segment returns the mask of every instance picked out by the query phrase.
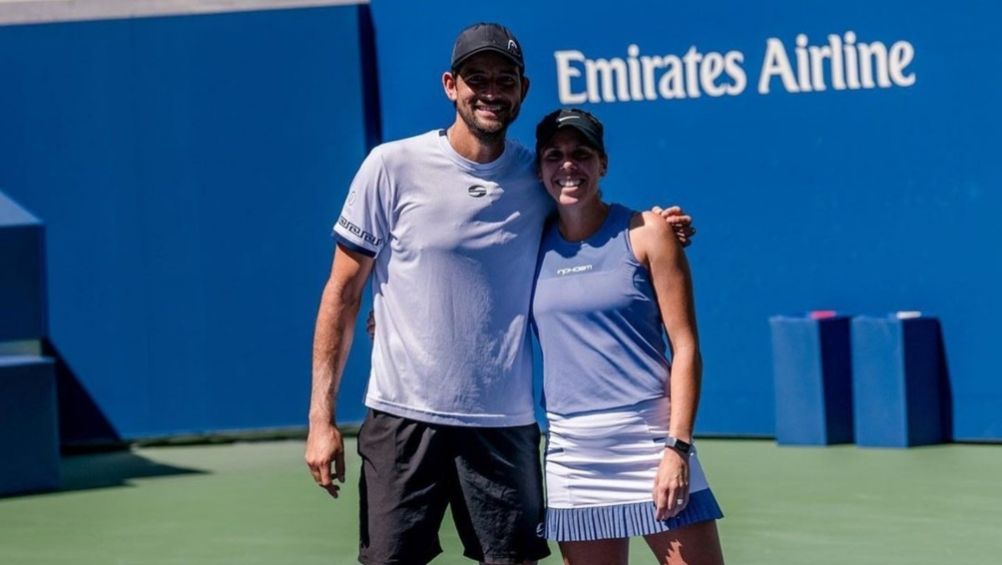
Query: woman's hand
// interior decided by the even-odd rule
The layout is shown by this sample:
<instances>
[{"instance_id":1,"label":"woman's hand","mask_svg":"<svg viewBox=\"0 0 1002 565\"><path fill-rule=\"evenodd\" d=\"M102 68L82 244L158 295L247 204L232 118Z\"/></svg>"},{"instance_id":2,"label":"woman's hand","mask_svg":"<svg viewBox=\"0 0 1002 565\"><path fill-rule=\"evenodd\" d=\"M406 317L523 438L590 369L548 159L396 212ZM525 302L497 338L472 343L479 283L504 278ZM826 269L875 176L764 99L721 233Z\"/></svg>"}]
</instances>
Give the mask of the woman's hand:
<instances>
[{"instance_id":1,"label":"woman's hand","mask_svg":"<svg viewBox=\"0 0 1002 565\"><path fill-rule=\"evenodd\" d=\"M688 459L673 449L665 449L655 480L652 494L656 509L655 519L662 521L673 517L680 513L688 504L689 496L689 466Z\"/></svg>"}]
</instances>

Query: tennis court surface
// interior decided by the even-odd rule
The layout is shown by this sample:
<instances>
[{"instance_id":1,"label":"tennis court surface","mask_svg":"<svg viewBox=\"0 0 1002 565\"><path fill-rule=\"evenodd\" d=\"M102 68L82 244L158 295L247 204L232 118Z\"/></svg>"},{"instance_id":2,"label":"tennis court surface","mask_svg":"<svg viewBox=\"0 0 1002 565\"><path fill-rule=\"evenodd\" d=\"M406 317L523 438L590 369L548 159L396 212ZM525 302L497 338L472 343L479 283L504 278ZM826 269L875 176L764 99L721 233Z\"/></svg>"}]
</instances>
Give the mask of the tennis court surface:
<instances>
[{"instance_id":1,"label":"tennis court surface","mask_svg":"<svg viewBox=\"0 0 1002 565\"><path fill-rule=\"evenodd\" d=\"M344 564L355 563L358 461L353 438L349 442L349 478L340 499L335 501L313 485L302 459L302 441L277 441L170 447L149 447L119 452L72 456L63 459L64 491L0 499L0 564ZM845 446L822 448L781 448L767 440L703 440L698 445L709 478L727 516L719 525L729 564L985 564L1002 562L1002 448L997 445L948 445L900 450L874 450ZM441 529L445 552L434 563L472 563L463 558L450 522ZM642 542L633 543L631 564L652 562ZM542 563L559 563L553 556Z\"/></svg>"}]
</instances>

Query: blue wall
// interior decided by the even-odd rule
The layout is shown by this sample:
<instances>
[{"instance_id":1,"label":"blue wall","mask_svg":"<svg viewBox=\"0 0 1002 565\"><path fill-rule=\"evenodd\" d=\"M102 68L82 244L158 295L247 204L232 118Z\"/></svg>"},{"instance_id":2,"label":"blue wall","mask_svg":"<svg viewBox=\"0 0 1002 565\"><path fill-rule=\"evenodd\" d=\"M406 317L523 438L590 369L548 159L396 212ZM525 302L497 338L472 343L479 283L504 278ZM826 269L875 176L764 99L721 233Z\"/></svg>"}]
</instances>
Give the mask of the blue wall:
<instances>
[{"instance_id":1,"label":"blue wall","mask_svg":"<svg viewBox=\"0 0 1002 565\"><path fill-rule=\"evenodd\" d=\"M315 310L331 256L330 227L341 204L341 194L367 150L360 36L364 7L331 8L0 27L0 189L46 223L51 347L59 358L64 443L192 432L305 425L309 391L310 347ZM360 404L366 353L355 354L342 397L349 406Z\"/></svg>"},{"instance_id":2,"label":"blue wall","mask_svg":"<svg viewBox=\"0 0 1002 565\"><path fill-rule=\"evenodd\" d=\"M706 369L698 432L771 436L774 404L767 318L771 315L827 307L851 314L919 308L942 319L952 390L955 437L1002 440L1002 380L993 357L1002 310L1002 262L995 247L1002 239L999 85L995 24L1002 13L994 4L966 1L933 8L897 0L875 4L854 0L826 4L771 1L756 4L659 2L475 5L453 1L375 0L373 8L381 101L372 88L374 62L367 59L366 6L0 27L0 189L46 223L50 347L59 357L63 441L301 425L306 417L313 317L330 258L329 230L356 167L379 134L390 140L449 124L454 113L439 84L457 31L475 20L505 21L522 39L533 87L512 135L529 143L537 118L560 104L555 52L577 50L589 59L626 59L632 43L642 56L740 52L747 85L735 95L586 103L607 125L612 168L603 188L609 197L637 207L678 202L695 214L700 233L691 251ZM756 91L768 40L775 37L791 60L798 33L817 46L852 30L858 42L909 43L916 54L904 70L916 83L871 89L832 90L792 93L775 78L767 95ZM342 420L360 419L369 344L362 337L347 369L339 411ZM583 77L570 77L571 91L583 91Z\"/></svg>"},{"instance_id":3,"label":"blue wall","mask_svg":"<svg viewBox=\"0 0 1002 565\"><path fill-rule=\"evenodd\" d=\"M504 21L522 41L533 86L513 136L530 143L535 121L560 103L555 51L579 50L589 59L627 58L629 44L638 45L640 55L684 55L693 45L700 53L740 51L748 86L737 95L581 104L606 122L611 162L604 189L608 197L639 207L679 202L695 215L700 234L691 251L705 364L704 392L697 429L701 433L772 435L773 403L768 316L829 308L852 314L917 309L942 318L954 404L954 429L957 439L1002 439L1002 379L995 359L1002 308L1002 264L997 247L1002 240L1002 172L997 62L1000 52L993 36L1002 12L995 4L965 1L936 7L900 1L875 3L853 0L830 3L633 2L543 3L476 5L458 1L410 2L381 0L374 3L385 138L398 138L450 123L453 112L439 85L456 34L469 22ZM916 54L902 74L916 76L912 86L836 91L828 74L825 91L791 93L775 78L767 95L756 90L769 38L779 39L792 61L797 34L806 34L811 45L827 44L827 35L854 31L857 42L910 43ZM572 78L572 91L583 92L583 78Z\"/></svg>"}]
</instances>

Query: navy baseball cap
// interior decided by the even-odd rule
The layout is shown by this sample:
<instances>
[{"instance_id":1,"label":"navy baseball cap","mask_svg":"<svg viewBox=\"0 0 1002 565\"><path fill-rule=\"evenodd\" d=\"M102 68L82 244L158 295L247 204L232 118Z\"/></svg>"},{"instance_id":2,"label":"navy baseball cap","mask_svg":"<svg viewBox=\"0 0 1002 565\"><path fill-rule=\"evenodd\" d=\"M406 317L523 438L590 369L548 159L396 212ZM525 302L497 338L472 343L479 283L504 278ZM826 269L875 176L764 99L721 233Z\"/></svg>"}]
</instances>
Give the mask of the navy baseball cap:
<instances>
[{"instance_id":1,"label":"navy baseball cap","mask_svg":"<svg viewBox=\"0 0 1002 565\"><path fill-rule=\"evenodd\" d=\"M604 155L606 153L604 145L604 128L597 118L590 113L579 109L572 108L557 110L545 116L538 124L536 130L536 154L546 145L559 129L569 127L578 131L583 137L587 144Z\"/></svg>"},{"instance_id":2,"label":"navy baseball cap","mask_svg":"<svg viewBox=\"0 0 1002 565\"><path fill-rule=\"evenodd\" d=\"M520 71L524 71L524 63L522 51L519 42L507 28L497 23L479 23L470 26L463 30L456 39L452 53L451 69L457 70L462 63L470 57L476 54L489 51L498 53L514 63Z\"/></svg>"}]
</instances>

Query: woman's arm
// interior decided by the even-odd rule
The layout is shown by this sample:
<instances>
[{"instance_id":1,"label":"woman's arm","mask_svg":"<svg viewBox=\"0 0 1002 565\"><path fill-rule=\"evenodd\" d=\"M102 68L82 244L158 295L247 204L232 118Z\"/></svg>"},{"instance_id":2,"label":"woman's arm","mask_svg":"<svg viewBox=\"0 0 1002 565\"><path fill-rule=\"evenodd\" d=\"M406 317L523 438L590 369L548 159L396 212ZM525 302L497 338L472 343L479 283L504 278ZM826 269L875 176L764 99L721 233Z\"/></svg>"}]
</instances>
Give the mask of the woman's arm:
<instances>
[{"instance_id":1,"label":"woman's arm","mask_svg":"<svg viewBox=\"0 0 1002 565\"><path fill-rule=\"evenodd\" d=\"M668 335L672 353L670 385L671 410L669 426L669 435L691 444L699 397L702 366L696 326L691 276L687 260L679 242L668 225L657 214L646 212L634 218L630 236L637 259L649 269L660 312ZM688 502L688 460L674 449L666 449L659 470L653 493L658 519L666 519L679 513Z\"/></svg>"}]
</instances>

